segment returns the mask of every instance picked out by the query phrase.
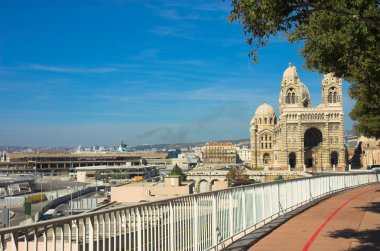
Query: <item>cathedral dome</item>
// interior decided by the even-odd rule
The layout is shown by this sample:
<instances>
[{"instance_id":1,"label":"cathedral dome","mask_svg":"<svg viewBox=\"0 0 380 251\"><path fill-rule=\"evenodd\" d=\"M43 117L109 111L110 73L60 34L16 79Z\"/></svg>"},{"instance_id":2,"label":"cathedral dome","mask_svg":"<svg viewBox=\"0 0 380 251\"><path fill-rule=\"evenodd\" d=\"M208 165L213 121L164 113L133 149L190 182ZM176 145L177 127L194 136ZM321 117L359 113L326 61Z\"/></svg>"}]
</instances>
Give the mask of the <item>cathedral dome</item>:
<instances>
[{"instance_id":1,"label":"cathedral dome","mask_svg":"<svg viewBox=\"0 0 380 251\"><path fill-rule=\"evenodd\" d=\"M251 121L251 127L253 124L258 125L270 125L274 126L276 123L276 115L275 111L272 106L268 105L269 104L264 103L257 108L254 116Z\"/></svg>"},{"instance_id":2,"label":"cathedral dome","mask_svg":"<svg viewBox=\"0 0 380 251\"><path fill-rule=\"evenodd\" d=\"M302 100L306 98L310 100L310 94L308 89L304 84L300 82L301 86L302 96Z\"/></svg>"},{"instance_id":3,"label":"cathedral dome","mask_svg":"<svg viewBox=\"0 0 380 251\"><path fill-rule=\"evenodd\" d=\"M298 75L297 70L295 66L290 66L289 64L289 66L284 72L283 76L283 80L290 79L298 79Z\"/></svg>"},{"instance_id":4,"label":"cathedral dome","mask_svg":"<svg viewBox=\"0 0 380 251\"><path fill-rule=\"evenodd\" d=\"M276 116L275 109L274 111L273 107L265 103L264 103L257 108L255 113L255 117L271 117Z\"/></svg>"}]
</instances>

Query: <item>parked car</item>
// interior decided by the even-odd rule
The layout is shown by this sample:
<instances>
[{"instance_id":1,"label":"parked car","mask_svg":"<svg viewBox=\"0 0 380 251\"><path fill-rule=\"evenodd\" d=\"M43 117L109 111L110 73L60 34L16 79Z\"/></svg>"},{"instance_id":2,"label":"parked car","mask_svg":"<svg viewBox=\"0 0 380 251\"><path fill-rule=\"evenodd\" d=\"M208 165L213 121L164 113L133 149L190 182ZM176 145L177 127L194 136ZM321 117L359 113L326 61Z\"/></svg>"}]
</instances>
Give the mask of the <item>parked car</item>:
<instances>
[{"instance_id":1,"label":"parked car","mask_svg":"<svg viewBox=\"0 0 380 251\"><path fill-rule=\"evenodd\" d=\"M373 165L368 165L367 168L368 170L379 171L380 171L380 164L371 164Z\"/></svg>"},{"instance_id":2,"label":"parked car","mask_svg":"<svg viewBox=\"0 0 380 251\"><path fill-rule=\"evenodd\" d=\"M111 201L108 199L104 199L104 200L99 203L99 204L104 205L109 203Z\"/></svg>"},{"instance_id":3,"label":"parked car","mask_svg":"<svg viewBox=\"0 0 380 251\"><path fill-rule=\"evenodd\" d=\"M56 212L56 216L59 217L65 216L65 212L61 210L60 210Z\"/></svg>"}]
</instances>

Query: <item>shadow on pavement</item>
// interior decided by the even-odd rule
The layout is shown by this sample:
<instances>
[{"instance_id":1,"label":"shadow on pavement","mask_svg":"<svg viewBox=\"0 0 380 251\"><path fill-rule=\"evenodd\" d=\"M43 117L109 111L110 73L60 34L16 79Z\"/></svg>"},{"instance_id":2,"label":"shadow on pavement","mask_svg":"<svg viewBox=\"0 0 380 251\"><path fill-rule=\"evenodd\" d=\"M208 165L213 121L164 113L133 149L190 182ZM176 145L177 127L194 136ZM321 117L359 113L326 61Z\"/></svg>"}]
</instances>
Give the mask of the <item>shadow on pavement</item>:
<instances>
[{"instance_id":1,"label":"shadow on pavement","mask_svg":"<svg viewBox=\"0 0 380 251\"><path fill-rule=\"evenodd\" d=\"M376 229L358 231L351 229L345 229L332 232L330 232L330 236L334 238L354 239L358 242L356 246L348 250L353 251L369 251L380 250L380 228Z\"/></svg>"},{"instance_id":2,"label":"shadow on pavement","mask_svg":"<svg viewBox=\"0 0 380 251\"><path fill-rule=\"evenodd\" d=\"M363 211L367 211L375 213L379 213L380 215L380 202L372 202L366 206L362 207L357 207L357 208L362 210Z\"/></svg>"},{"instance_id":3,"label":"shadow on pavement","mask_svg":"<svg viewBox=\"0 0 380 251\"><path fill-rule=\"evenodd\" d=\"M338 238L353 239L357 241L357 244L358 245L348 250L355 251L365 251L380 250L380 227L376 228L359 231L351 229L347 229L339 230L332 232L330 232L330 236L334 238ZM367 206L361 207L356 207L365 212L370 212L380 214L380 202L370 202Z\"/></svg>"}]
</instances>

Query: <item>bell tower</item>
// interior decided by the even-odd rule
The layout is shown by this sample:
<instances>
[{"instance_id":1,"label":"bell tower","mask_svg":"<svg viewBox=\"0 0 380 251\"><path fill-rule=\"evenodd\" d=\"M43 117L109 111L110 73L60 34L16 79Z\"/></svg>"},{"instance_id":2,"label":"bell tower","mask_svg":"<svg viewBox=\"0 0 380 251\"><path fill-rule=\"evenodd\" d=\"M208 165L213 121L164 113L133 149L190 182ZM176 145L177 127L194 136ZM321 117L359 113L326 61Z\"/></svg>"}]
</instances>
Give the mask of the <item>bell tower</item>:
<instances>
[{"instance_id":1,"label":"bell tower","mask_svg":"<svg viewBox=\"0 0 380 251\"><path fill-rule=\"evenodd\" d=\"M327 73L329 74L324 74L324 77L322 81L322 102L323 106L333 106L337 107L338 106L342 106L342 101L343 103L342 96L342 80L334 76L333 73Z\"/></svg>"},{"instance_id":2,"label":"bell tower","mask_svg":"<svg viewBox=\"0 0 380 251\"><path fill-rule=\"evenodd\" d=\"M281 90L279 100L279 109L281 114L285 108L307 108L311 107L311 102L309 92L306 86L300 81L296 67L291 65L289 62L289 67L284 71L283 78L281 84Z\"/></svg>"}]
</instances>

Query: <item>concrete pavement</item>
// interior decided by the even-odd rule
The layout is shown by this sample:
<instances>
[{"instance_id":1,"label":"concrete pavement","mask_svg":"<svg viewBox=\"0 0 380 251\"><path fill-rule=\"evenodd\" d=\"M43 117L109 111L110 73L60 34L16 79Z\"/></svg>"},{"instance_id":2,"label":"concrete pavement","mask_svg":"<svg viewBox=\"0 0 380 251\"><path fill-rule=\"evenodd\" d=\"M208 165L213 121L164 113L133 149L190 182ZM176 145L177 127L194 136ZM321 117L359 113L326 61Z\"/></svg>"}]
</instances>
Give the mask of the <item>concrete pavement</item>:
<instances>
[{"instance_id":1,"label":"concrete pavement","mask_svg":"<svg viewBox=\"0 0 380 251\"><path fill-rule=\"evenodd\" d=\"M380 185L367 186L345 192L332 197L296 216L259 241L249 249L250 251L291 250L324 250L322 251L337 250L380 250Z\"/></svg>"}]
</instances>

